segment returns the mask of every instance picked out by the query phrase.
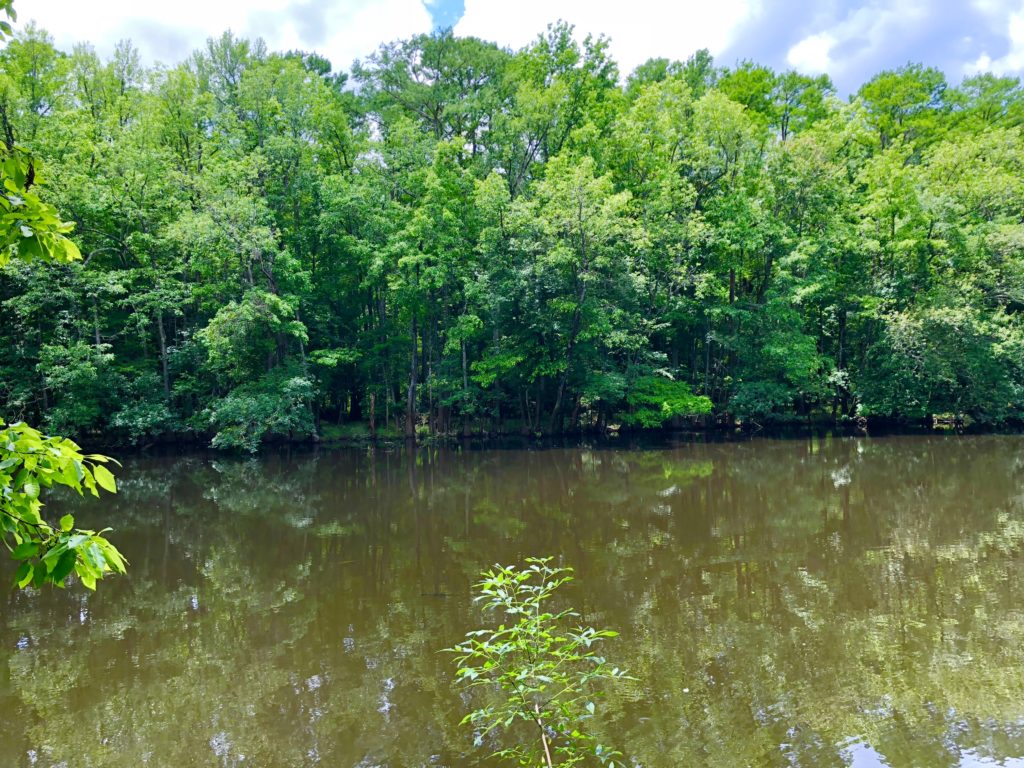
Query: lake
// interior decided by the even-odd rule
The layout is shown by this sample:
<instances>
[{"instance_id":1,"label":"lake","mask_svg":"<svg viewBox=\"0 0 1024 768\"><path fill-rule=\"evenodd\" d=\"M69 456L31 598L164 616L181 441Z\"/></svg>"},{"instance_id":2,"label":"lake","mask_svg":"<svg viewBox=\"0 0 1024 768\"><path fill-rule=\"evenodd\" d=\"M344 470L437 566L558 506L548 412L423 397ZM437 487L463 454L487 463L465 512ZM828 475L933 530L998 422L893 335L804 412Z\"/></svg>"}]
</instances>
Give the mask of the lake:
<instances>
[{"instance_id":1,"label":"lake","mask_svg":"<svg viewBox=\"0 0 1024 768\"><path fill-rule=\"evenodd\" d=\"M206 454L128 458L120 475L122 492L101 504L62 498L50 511L73 510L81 524L106 523L131 564L129 576L106 581L94 595L81 588L6 593L0 606L0 756L10 766L158 766L359 767L471 766L486 756L460 721L468 701L451 684L452 658L438 651L487 621L471 601L471 586L482 567L544 554L576 569L576 580L562 591L589 623L621 632L604 650L638 680L613 689L599 705L599 732L639 766L1024 766L1024 438L1008 436L812 438L721 443L681 442L642 449L617 443L567 448L333 450L241 459Z\"/></svg>"}]
</instances>

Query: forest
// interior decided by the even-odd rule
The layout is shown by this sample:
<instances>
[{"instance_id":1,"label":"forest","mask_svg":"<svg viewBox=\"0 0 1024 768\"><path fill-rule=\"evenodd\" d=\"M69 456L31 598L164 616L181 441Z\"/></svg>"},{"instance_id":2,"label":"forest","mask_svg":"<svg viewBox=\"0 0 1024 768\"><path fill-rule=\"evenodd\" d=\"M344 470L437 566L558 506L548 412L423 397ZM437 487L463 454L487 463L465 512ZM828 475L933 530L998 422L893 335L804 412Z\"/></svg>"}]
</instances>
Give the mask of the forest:
<instances>
[{"instance_id":1,"label":"forest","mask_svg":"<svg viewBox=\"0 0 1024 768\"><path fill-rule=\"evenodd\" d=\"M574 39L572 27L559 22L518 52L443 31L385 45L344 72L315 52L270 53L263 42L224 34L179 64L147 66L129 40L104 61L88 43L58 51L46 31L28 24L0 52L0 126L7 148L29 151L45 171L40 193L73 227L81 261L14 261L0 272L0 413L93 444L140 444L183 438L251 452L267 441L335 438L350 435L560 434L569 431L692 425L761 425L810 420L916 423L947 414L996 427L1024 418L1024 95L1018 79L982 73L952 85L939 70L915 63L878 74L847 98L826 77L774 71L749 60L722 67L704 50L681 62L654 58L627 75L609 58L607 38Z\"/></svg>"}]
</instances>

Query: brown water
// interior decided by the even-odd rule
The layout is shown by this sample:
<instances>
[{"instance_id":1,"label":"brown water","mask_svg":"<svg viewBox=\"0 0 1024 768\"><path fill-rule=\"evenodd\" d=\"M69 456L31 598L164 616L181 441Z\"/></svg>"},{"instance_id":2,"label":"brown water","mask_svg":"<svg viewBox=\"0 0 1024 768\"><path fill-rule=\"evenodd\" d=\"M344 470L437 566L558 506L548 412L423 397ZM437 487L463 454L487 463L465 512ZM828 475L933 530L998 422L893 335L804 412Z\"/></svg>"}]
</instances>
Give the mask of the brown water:
<instances>
[{"instance_id":1,"label":"brown water","mask_svg":"<svg viewBox=\"0 0 1024 768\"><path fill-rule=\"evenodd\" d=\"M0 605L0 764L14 766L341 766L466 766L480 764L468 730L457 726L466 705L450 684L451 658L436 652L482 621L468 597L476 572L490 563L549 553L578 571L566 594L591 623L622 631L605 650L640 680L612 694L601 706L603 735L641 766L1024 766L1024 437L903 437L675 445L656 449L340 451L250 461L205 457L131 459L122 472L122 491L110 506L77 508L78 515L115 524L115 539L131 561L130 576L105 583L94 596L81 589L8 594Z\"/></svg>"}]
</instances>

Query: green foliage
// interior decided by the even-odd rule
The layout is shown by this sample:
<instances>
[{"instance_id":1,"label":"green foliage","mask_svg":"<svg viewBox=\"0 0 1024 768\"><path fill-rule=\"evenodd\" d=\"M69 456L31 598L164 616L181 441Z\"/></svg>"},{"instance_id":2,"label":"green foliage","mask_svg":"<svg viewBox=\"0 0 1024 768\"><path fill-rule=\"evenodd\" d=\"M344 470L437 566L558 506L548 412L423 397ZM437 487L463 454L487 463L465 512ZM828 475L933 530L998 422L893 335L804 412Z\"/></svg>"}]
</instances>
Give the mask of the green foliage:
<instances>
[{"instance_id":1,"label":"green foliage","mask_svg":"<svg viewBox=\"0 0 1024 768\"><path fill-rule=\"evenodd\" d=\"M132 444L138 444L147 439L156 438L173 430L178 427L177 420L161 392L159 379L155 374L141 375L125 388L123 403L111 413L109 420L110 429L123 436Z\"/></svg>"},{"instance_id":2,"label":"green foliage","mask_svg":"<svg viewBox=\"0 0 1024 768\"><path fill-rule=\"evenodd\" d=\"M1023 363L1019 343L1007 339L1005 318L988 320L969 308L936 306L914 312L890 314L884 317L884 331L878 345L869 352L881 370L868 381L860 408L865 415L904 415L921 419L934 414L950 413L970 416L979 421L997 421L1021 407L1021 392L1009 375Z\"/></svg>"},{"instance_id":3,"label":"green foliage","mask_svg":"<svg viewBox=\"0 0 1024 768\"><path fill-rule=\"evenodd\" d=\"M654 59L637 68L622 87L605 38L578 39L560 22L518 52L443 31L384 45L345 74L308 51L278 54L226 32L177 66L146 69L129 42L104 60L85 45L64 54L44 31L28 25L0 50L1 175L0 308L0 401L6 411L69 434L137 442L197 430L220 446L253 448L264 438L308 439L320 425L362 422L411 436L475 431L551 433L622 423L651 428L699 408L742 422L797 418L914 418L959 409L993 425L1022 418L1024 323L1024 141L1024 100L1018 79L981 73L953 87L937 70L914 64L879 74L842 104L829 77L780 72L750 61L722 68L705 49L683 62ZM42 193L39 184L43 164L54 177ZM666 370L677 381L653 383Z\"/></svg>"},{"instance_id":4,"label":"green foliage","mask_svg":"<svg viewBox=\"0 0 1024 768\"><path fill-rule=\"evenodd\" d=\"M33 189L43 181L36 161L26 152L12 145L0 150L0 269L13 257L25 260L43 260L66 263L82 259L78 247L66 236L74 227L73 223L62 221L54 207L42 201Z\"/></svg>"},{"instance_id":5,"label":"green foliage","mask_svg":"<svg viewBox=\"0 0 1024 768\"><path fill-rule=\"evenodd\" d=\"M105 465L112 460L99 454L84 455L77 444L63 437L47 436L20 421L9 425L0 418L0 538L18 564L13 582L20 588L50 584L62 588L73 572L88 589L95 589L96 581L111 573L125 573L125 560L101 532L75 528L73 515L67 514L54 526L43 519L41 493L57 484L99 496L99 488L116 493L116 479ZM15 145L9 114L10 84L6 75L0 75L0 111L5 135L0 157L0 272L8 265L12 257L24 262L64 265L82 259L78 247L67 237L74 225L60 220L55 208L38 197L36 190L43 180L36 159ZM40 361L40 368L51 387L57 377L65 384L74 384L80 365L67 369ZM15 18L11 0L0 0L0 8L11 21ZM12 33L7 21L0 22L0 40ZM31 26L28 33L31 39L35 32Z\"/></svg>"},{"instance_id":6,"label":"green foliage","mask_svg":"<svg viewBox=\"0 0 1024 768\"><path fill-rule=\"evenodd\" d=\"M19 563L14 579L18 587L53 585L62 587L73 572L88 589L94 589L98 580L111 573L125 573L125 560L101 532L74 528L74 517L66 514L55 527L42 518L41 492L58 484L97 497L100 489L116 493L116 481L106 465L111 459L97 454L83 454L77 444L64 438L46 436L22 423L6 425L0 420L0 537L14 559Z\"/></svg>"},{"instance_id":7,"label":"green foliage","mask_svg":"<svg viewBox=\"0 0 1024 768\"><path fill-rule=\"evenodd\" d=\"M612 631L570 625L580 615L569 609L551 612L547 606L557 589L572 580L572 569L550 566L551 558L527 558L523 568L497 565L481 574L476 600L485 609L505 616L498 628L470 631L465 641L448 650L456 655L458 683L479 693L486 702L463 718L463 724L473 725L477 746L497 738L514 744L496 749L492 756L524 766L573 766L592 758L611 768L622 764L620 752L599 743L584 730L597 711L595 701L602 696L601 682L628 679L626 674L596 652L602 641L618 636Z\"/></svg>"},{"instance_id":8,"label":"green foliage","mask_svg":"<svg viewBox=\"0 0 1024 768\"><path fill-rule=\"evenodd\" d=\"M877 131L881 148L886 148L898 139L909 140L927 140L935 130L936 123L943 107L942 97L947 85L944 77L939 70L917 64L910 64L896 70L881 72L860 88L859 94L868 108L871 121Z\"/></svg>"},{"instance_id":9,"label":"green foliage","mask_svg":"<svg viewBox=\"0 0 1024 768\"><path fill-rule=\"evenodd\" d=\"M703 415L711 412L712 404L709 398L693 394L689 385L684 382L672 380L664 376L645 376L635 382L626 398L630 411L621 414L620 419L624 425L655 428L678 416Z\"/></svg>"},{"instance_id":10,"label":"green foliage","mask_svg":"<svg viewBox=\"0 0 1024 768\"><path fill-rule=\"evenodd\" d=\"M207 326L198 334L207 351L209 368L227 383L244 382L259 374L266 364L266 358L275 356L282 339L293 338L305 339L305 328L295 318L294 308L285 300L275 295L260 291L249 291L239 303L231 302L218 310Z\"/></svg>"},{"instance_id":11,"label":"green foliage","mask_svg":"<svg viewBox=\"0 0 1024 768\"><path fill-rule=\"evenodd\" d=\"M212 404L204 415L214 433L212 447L256 452L264 438L273 437L301 438L310 436L315 432L309 405L313 392L313 384L308 378L282 370L268 375L255 382L243 384Z\"/></svg>"},{"instance_id":12,"label":"green foliage","mask_svg":"<svg viewBox=\"0 0 1024 768\"><path fill-rule=\"evenodd\" d=\"M98 348L80 340L71 343L46 345L40 350L40 360L36 368L54 399L54 404L47 414L47 426L57 432L76 434L101 426L108 409L113 391L111 364L114 358L106 344Z\"/></svg>"},{"instance_id":13,"label":"green foliage","mask_svg":"<svg viewBox=\"0 0 1024 768\"><path fill-rule=\"evenodd\" d=\"M0 11L3 11L7 18L6 20L0 20L0 40L7 38L12 34L11 22L15 22L17 17L13 7L13 0L0 0Z\"/></svg>"}]
</instances>

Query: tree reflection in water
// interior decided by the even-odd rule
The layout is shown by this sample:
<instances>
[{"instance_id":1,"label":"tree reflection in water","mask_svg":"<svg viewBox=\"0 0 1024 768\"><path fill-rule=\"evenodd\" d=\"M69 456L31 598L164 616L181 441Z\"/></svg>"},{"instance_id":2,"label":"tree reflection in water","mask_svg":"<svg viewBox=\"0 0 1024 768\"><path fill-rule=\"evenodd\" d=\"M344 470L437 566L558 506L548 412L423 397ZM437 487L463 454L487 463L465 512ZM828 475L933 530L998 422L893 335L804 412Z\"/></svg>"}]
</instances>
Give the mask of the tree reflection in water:
<instances>
[{"instance_id":1,"label":"tree reflection in water","mask_svg":"<svg viewBox=\"0 0 1024 768\"><path fill-rule=\"evenodd\" d=\"M1024 757L1024 461L1017 437L909 438L692 443L657 449L335 451L247 461L204 457L136 459L125 466L121 493L102 509L74 498L62 502L86 525L91 518L117 521L116 541L133 565L129 575L90 595L81 589L7 594L0 616L0 752L25 765L114 766L473 766L479 756L458 724L466 706L451 685L451 660L438 652L479 622L468 589L482 566L550 553L578 571L565 599L584 609L584 620L622 631L614 652L640 680L608 700L607 737L642 766L982 766Z\"/></svg>"}]
</instances>

